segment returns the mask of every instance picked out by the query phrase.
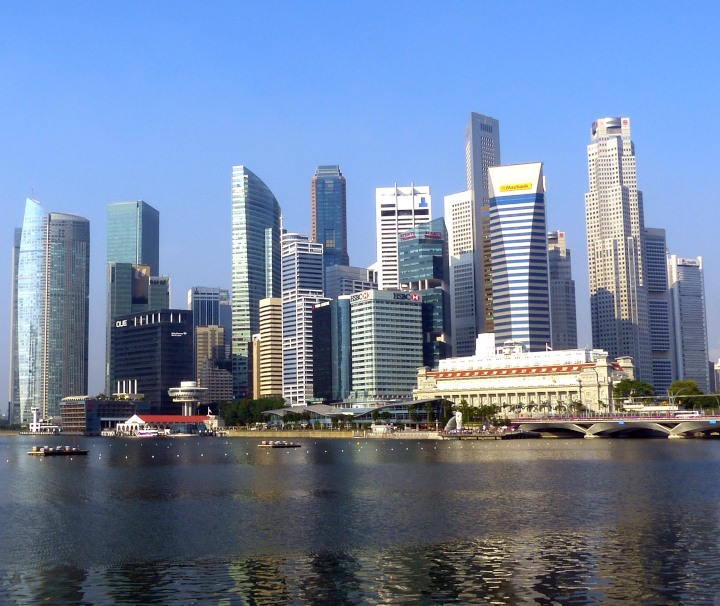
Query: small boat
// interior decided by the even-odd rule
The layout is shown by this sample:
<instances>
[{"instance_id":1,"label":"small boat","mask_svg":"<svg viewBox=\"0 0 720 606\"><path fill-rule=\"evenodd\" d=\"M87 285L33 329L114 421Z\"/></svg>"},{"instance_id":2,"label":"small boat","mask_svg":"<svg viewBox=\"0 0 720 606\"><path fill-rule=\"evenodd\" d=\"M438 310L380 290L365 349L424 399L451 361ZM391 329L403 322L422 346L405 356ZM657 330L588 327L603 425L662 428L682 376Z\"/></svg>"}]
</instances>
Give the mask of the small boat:
<instances>
[{"instance_id":1,"label":"small boat","mask_svg":"<svg viewBox=\"0 0 720 606\"><path fill-rule=\"evenodd\" d=\"M283 441L267 441L263 440L257 447L264 448L295 448L300 447L300 444L298 443Z\"/></svg>"},{"instance_id":2,"label":"small boat","mask_svg":"<svg viewBox=\"0 0 720 606\"><path fill-rule=\"evenodd\" d=\"M81 449L76 447L64 446L53 447L47 446L35 446L26 454L37 456L63 456L86 455L90 452L85 449Z\"/></svg>"}]
</instances>

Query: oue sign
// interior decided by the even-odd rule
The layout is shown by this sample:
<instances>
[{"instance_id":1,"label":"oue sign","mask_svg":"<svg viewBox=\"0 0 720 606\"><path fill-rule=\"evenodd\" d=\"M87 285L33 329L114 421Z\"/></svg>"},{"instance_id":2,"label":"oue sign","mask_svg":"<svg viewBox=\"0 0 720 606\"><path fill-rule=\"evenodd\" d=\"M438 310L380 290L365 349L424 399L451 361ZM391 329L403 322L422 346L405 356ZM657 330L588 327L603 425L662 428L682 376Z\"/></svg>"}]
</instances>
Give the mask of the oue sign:
<instances>
[{"instance_id":1,"label":"oue sign","mask_svg":"<svg viewBox=\"0 0 720 606\"><path fill-rule=\"evenodd\" d=\"M127 327L128 320L122 320L120 321L116 321L115 323L115 327L118 328L123 327Z\"/></svg>"}]
</instances>

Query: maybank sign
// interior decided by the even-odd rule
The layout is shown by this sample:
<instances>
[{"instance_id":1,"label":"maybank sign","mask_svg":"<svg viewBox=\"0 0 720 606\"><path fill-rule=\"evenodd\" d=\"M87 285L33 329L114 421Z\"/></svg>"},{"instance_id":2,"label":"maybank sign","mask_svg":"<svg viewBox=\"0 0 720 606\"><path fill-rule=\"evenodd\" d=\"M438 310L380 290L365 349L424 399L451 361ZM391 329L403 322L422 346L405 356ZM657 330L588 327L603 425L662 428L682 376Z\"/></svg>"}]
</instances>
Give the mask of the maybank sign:
<instances>
[{"instance_id":1,"label":"maybank sign","mask_svg":"<svg viewBox=\"0 0 720 606\"><path fill-rule=\"evenodd\" d=\"M529 190L533 188L533 184L529 182L525 183L521 183L504 185L500 185L499 190L501 192L509 192L518 191Z\"/></svg>"}]
</instances>

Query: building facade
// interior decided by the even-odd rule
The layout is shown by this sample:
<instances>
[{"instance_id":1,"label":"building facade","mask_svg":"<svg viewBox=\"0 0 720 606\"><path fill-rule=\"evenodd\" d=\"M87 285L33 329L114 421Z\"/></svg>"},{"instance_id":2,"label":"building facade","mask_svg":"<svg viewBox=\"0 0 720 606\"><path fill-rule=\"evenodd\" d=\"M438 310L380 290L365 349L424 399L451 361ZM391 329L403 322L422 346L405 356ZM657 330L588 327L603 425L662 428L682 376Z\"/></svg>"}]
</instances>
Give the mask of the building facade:
<instances>
[{"instance_id":1,"label":"building facade","mask_svg":"<svg viewBox=\"0 0 720 606\"><path fill-rule=\"evenodd\" d=\"M575 283L572 277L571 258L570 249L567 248L565 231L553 231L548 234L548 262L552 328L552 347L557 350L577 348L577 329Z\"/></svg>"},{"instance_id":2,"label":"building facade","mask_svg":"<svg viewBox=\"0 0 720 606\"><path fill-rule=\"evenodd\" d=\"M476 334L494 331L493 292L493 285L491 251L491 239L489 218L490 206L489 167L501 165L499 123L497 119L473 112L466 127L465 136L465 148L467 183L466 189L472 192L472 209L473 269L475 284Z\"/></svg>"},{"instance_id":3,"label":"building facade","mask_svg":"<svg viewBox=\"0 0 720 606\"><path fill-rule=\"evenodd\" d=\"M686 258L670 255L668 259L668 272L674 335L674 343L676 378L680 380L694 380L700 389L707 393L710 388L709 364L703 266L702 257L694 258Z\"/></svg>"},{"instance_id":4,"label":"building facade","mask_svg":"<svg viewBox=\"0 0 720 606\"><path fill-rule=\"evenodd\" d=\"M322 165L317 167L316 171L311 183L312 241L323 245L324 266L342 265L349 266L349 259L347 248L346 178L342 175L339 165Z\"/></svg>"},{"instance_id":5,"label":"building facade","mask_svg":"<svg viewBox=\"0 0 720 606\"><path fill-rule=\"evenodd\" d=\"M378 287L382 290L399 288L398 237L400 233L408 231L432 219L432 209L430 188L412 185L408 187L400 187L376 188L377 258L379 265Z\"/></svg>"},{"instance_id":6,"label":"building facade","mask_svg":"<svg viewBox=\"0 0 720 606\"><path fill-rule=\"evenodd\" d=\"M11 307L10 330L11 339L10 346L8 406L7 417L10 424L19 423L21 415L20 410L19 372L18 329L18 273L22 228L15 228L13 246L11 268Z\"/></svg>"},{"instance_id":7,"label":"building facade","mask_svg":"<svg viewBox=\"0 0 720 606\"><path fill-rule=\"evenodd\" d=\"M350 295L350 310L352 353L352 399L364 401L378 401L409 397L415 385L417 368L423 365L422 344L422 302L419 293L371 290Z\"/></svg>"},{"instance_id":8,"label":"building facade","mask_svg":"<svg viewBox=\"0 0 720 606\"><path fill-rule=\"evenodd\" d=\"M593 347L607 351L611 357L628 356L633 358L638 380L652 382L652 368L643 246L643 197L637 186L636 163L629 118L601 118L592 124L591 143L588 147L589 190L585 198Z\"/></svg>"},{"instance_id":9,"label":"building facade","mask_svg":"<svg viewBox=\"0 0 720 606\"><path fill-rule=\"evenodd\" d=\"M260 370L254 378L254 391L255 397L264 398L270 397L275 398L282 397L283 393L283 301L281 297L265 298L260 301L260 331L257 337L257 344L259 348L256 367Z\"/></svg>"},{"instance_id":10,"label":"building facade","mask_svg":"<svg viewBox=\"0 0 720 606\"><path fill-rule=\"evenodd\" d=\"M546 213L544 179L542 162L491 167L489 171L490 191L490 224L492 260L494 322L495 341L498 347L508 340L523 344L531 351L545 351L552 344L549 283Z\"/></svg>"},{"instance_id":11,"label":"building facade","mask_svg":"<svg viewBox=\"0 0 720 606\"><path fill-rule=\"evenodd\" d=\"M279 203L265 183L246 167L239 165L232 168L232 366L235 398L247 397L251 389L251 374L250 361L252 336L259 331L259 300L269 297L281 296L281 282L280 267L281 261L280 232L281 212Z\"/></svg>"},{"instance_id":12,"label":"building facade","mask_svg":"<svg viewBox=\"0 0 720 606\"><path fill-rule=\"evenodd\" d=\"M32 408L38 408L43 419L60 415L60 401L66 396L86 394L88 385L88 344L90 229L88 220L74 215L45 211L37 201L28 199L26 204L17 263L17 284L12 286L17 298L17 371L20 423L27 423L32 417Z\"/></svg>"},{"instance_id":13,"label":"building facade","mask_svg":"<svg viewBox=\"0 0 720 606\"><path fill-rule=\"evenodd\" d=\"M179 407L175 406L167 390L178 386L184 381L191 381L195 375L193 359L192 311L177 309L159 309L116 317L113 329L113 360L118 383L135 385L131 392L144 395L144 400L152 411L172 412L179 413Z\"/></svg>"},{"instance_id":14,"label":"building facade","mask_svg":"<svg viewBox=\"0 0 720 606\"><path fill-rule=\"evenodd\" d=\"M324 292L326 297L336 299L343 295L347 295L366 290L378 288L378 282L377 273L374 269L339 265L326 266L324 272Z\"/></svg>"},{"instance_id":15,"label":"building facade","mask_svg":"<svg viewBox=\"0 0 720 606\"><path fill-rule=\"evenodd\" d=\"M319 304L313 311L313 395L316 400L322 399L326 402L341 402L349 398L352 388L352 348L350 306L350 295L343 295L336 299Z\"/></svg>"}]
</instances>

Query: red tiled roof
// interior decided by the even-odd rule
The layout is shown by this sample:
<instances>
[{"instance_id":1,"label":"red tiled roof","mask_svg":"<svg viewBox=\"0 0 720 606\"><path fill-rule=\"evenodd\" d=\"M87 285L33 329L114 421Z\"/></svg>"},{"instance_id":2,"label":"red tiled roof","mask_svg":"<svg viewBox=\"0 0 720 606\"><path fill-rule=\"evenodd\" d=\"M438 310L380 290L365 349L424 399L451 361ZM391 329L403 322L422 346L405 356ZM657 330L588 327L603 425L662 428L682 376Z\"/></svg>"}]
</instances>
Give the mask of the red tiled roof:
<instances>
[{"instance_id":1,"label":"red tiled roof","mask_svg":"<svg viewBox=\"0 0 720 606\"><path fill-rule=\"evenodd\" d=\"M138 417L146 423L201 423L206 421L210 418L207 416L195 415L191 416L173 415L147 415L139 414Z\"/></svg>"},{"instance_id":2,"label":"red tiled roof","mask_svg":"<svg viewBox=\"0 0 720 606\"><path fill-rule=\"evenodd\" d=\"M595 363L575 363L573 364L562 364L532 367L503 368L493 369L484 369L449 371L430 371L427 375L434 376L439 379L448 378L462 378L485 377L531 374L552 374L575 373L581 371L583 367L594 367Z\"/></svg>"}]
</instances>

